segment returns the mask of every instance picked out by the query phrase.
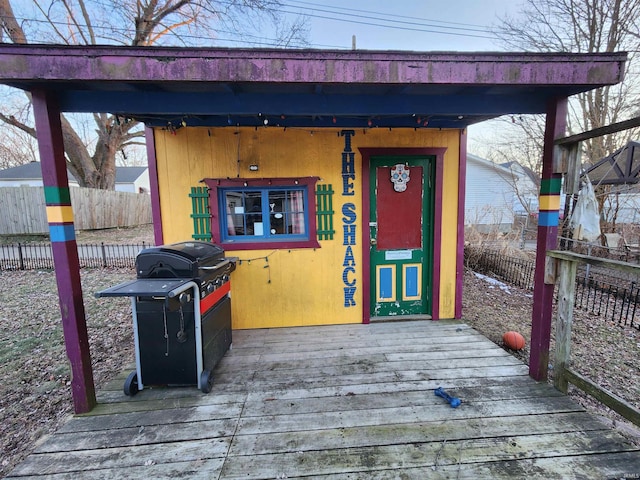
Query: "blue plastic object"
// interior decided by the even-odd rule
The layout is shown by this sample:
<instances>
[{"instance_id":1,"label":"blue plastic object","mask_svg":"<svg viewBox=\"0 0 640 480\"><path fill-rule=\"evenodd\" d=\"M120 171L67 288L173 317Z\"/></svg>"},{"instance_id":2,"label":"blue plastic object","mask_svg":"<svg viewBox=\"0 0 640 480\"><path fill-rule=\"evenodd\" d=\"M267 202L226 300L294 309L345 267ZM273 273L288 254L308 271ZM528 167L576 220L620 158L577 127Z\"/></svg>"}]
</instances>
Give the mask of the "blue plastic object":
<instances>
[{"instance_id":1,"label":"blue plastic object","mask_svg":"<svg viewBox=\"0 0 640 480\"><path fill-rule=\"evenodd\" d=\"M434 392L436 396L442 397L443 398L449 403L452 408L456 408L461 404L461 400L459 398L450 396L442 387L438 387Z\"/></svg>"}]
</instances>

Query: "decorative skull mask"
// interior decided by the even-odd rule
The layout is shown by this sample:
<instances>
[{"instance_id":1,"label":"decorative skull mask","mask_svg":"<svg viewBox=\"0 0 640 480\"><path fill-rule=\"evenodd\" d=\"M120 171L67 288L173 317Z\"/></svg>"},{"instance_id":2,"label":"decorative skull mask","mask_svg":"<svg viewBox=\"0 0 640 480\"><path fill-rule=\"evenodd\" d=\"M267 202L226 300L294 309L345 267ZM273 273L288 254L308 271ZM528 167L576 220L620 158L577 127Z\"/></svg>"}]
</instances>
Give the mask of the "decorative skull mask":
<instances>
[{"instance_id":1,"label":"decorative skull mask","mask_svg":"<svg viewBox=\"0 0 640 480\"><path fill-rule=\"evenodd\" d=\"M407 183L410 179L410 173L409 168L402 164L398 164L391 168L391 176L390 180L394 183L394 190L398 192L404 192L407 188Z\"/></svg>"}]
</instances>

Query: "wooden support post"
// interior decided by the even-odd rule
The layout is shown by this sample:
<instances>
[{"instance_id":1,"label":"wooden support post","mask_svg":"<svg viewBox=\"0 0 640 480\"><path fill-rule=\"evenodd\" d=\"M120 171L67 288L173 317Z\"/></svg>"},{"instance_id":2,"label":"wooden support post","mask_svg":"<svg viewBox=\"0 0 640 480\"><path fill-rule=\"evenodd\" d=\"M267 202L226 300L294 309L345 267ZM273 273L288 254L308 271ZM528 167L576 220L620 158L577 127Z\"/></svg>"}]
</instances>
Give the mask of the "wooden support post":
<instances>
[{"instance_id":1,"label":"wooden support post","mask_svg":"<svg viewBox=\"0 0 640 480\"><path fill-rule=\"evenodd\" d=\"M149 173L152 216L154 231L154 240L156 245L160 245L164 244L163 235L162 218L159 195L158 173L156 152L155 145L155 137L153 129L149 127L145 127L145 136Z\"/></svg>"},{"instance_id":2,"label":"wooden support post","mask_svg":"<svg viewBox=\"0 0 640 480\"><path fill-rule=\"evenodd\" d=\"M581 166L581 160L580 156L581 150L581 142L578 142L570 144L558 146L566 164L566 173L564 177L564 182L563 186L565 195L564 216L565 219L569 218L570 211L573 206L575 196L579 191ZM564 222L561 234L561 249L566 250L570 250L571 242L569 239L571 235L568 222Z\"/></svg>"},{"instance_id":3,"label":"wooden support post","mask_svg":"<svg viewBox=\"0 0 640 480\"><path fill-rule=\"evenodd\" d=\"M458 184L458 199L457 242L456 277L454 318L458 319L462 319L463 303L464 271L464 255L465 199L467 168L467 129L460 131L460 138Z\"/></svg>"},{"instance_id":4,"label":"wooden support post","mask_svg":"<svg viewBox=\"0 0 640 480\"><path fill-rule=\"evenodd\" d=\"M561 174L554 172L554 139L563 137L566 127L567 98L552 100L547 108L542 176L540 192L540 208L538 218L538 229L531 337L531 343L529 369L530 376L539 381L547 379L553 301L554 297L554 285L545 284L545 271L546 251L555 249L557 245L559 210L559 200L561 185Z\"/></svg>"},{"instance_id":5,"label":"wooden support post","mask_svg":"<svg viewBox=\"0 0 640 480\"><path fill-rule=\"evenodd\" d=\"M580 155L581 151L581 142L575 142L577 143L562 147L566 157L567 169L565 179L564 190L567 195L578 194L580 185L581 161Z\"/></svg>"},{"instance_id":6,"label":"wooden support post","mask_svg":"<svg viewBox=\"0 0 640 480\"><path fill-rule=\"evenodd\" d=\"M32 93L32 99L39 149L49 227L66 351L71 367L71 386L75 413L84 413L90 411L96 404L95 391L80 276L79 262L69 190L60 114L55 98L51 92L35 89Z\"/></svg>"},{"instance_id":7,"label":"wooden support post","mask_svg":"<svg viewBox=\"0 0 640 480\"><path fill-rule=\"evenodd\" d=\"M563 393L567 393L568 387L568 383L565 374L565 369L569 366L570 360L572 323L575 300L575 292L577 265L577 261L567 260L557 260L559 263L559 277L558 300L555 335L554 381L554 386Z\"/></svg>"}]
</instances>

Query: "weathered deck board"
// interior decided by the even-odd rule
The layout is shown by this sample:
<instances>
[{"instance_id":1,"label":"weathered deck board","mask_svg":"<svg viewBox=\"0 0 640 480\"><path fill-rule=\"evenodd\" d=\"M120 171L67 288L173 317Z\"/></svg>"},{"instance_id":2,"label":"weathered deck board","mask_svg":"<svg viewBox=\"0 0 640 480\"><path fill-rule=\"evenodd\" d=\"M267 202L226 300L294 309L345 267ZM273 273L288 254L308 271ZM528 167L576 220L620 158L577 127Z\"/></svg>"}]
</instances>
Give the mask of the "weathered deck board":
<instances>
[{"instance_id":1,"label":"weathered deck board","mask_svg":"<svg viewBox=\"0 0 640 480\"><path fill-rule=\"evenodd\" d=\"M143 465L147 462L170 464L177 461L199 461L207 459L223 457L228 449L229 437L212 439L162 443L150 445L117 447L66 452L44 453L29 456L26 460L19 465L12 474L27 475L44 475L63 472L76 472L100 468L123 468L125 473L127 467L139 465ZM127 478L127 475L121 475L120 478Z\"/></svg>"},{"instance_id":2,"label":"weathered deck board","mask_svg":"<svg viewBox=\"0 0 640 480\"><path fill-rule=\"evenodd\" d=\"M336 411L295 414L285 414L254 417L243 417L240 421L237 434L260 434L266 432L276 432L314 430L322 430L326 428L345 428L355 426L378 425L388 423L390 418L395 418L398 423L412 423L430 421L448 421L452 419L475 417L476 418L493 416L500 417L527 414L534 415L546 412L571 412L579 409L574 403L565 398L553 397L546 398L542 397L535 399L527 399L505 402L500 408L496 408L497 402L479 402L472 404L465 404L466 408L451 409L448 405L436 405L435 401L432 405Z\"/></svg>"},{"instance_id":3,"label":"weathered deck board","mask_svg":"<svg viewBox=\"0 0 640 480\"><path fill-rule=\"evenodd\" d=\"M86 432L134 427L144 427L154 425L162 425L168 423L176 424L204 420L238 418L242 409L242 404L233 404L229 405L206 405L191 407L155 410L109 415L87 416L79 417L61 427L58 433Z\"/></svg>"},{"instance_id":4,"label":"weathered deck board","mask_svg":"<svg viewBox=\"0 0 640 480\"><path fill-rule=\"evenodd\" d=\"M361 447L369 446L374 441L381 445L400 444L412 444L417 442L473 439L480 437L507 437L513 435L523 435L534 430L538 434L557 433L577 431L607 430L603 423L583 412L545 414L538 416L516 415L506 418L497 417L487 418L467 418L443 421L391 424L337 428L298 432L294 436L289 432L263 433L255 435L237 435L232 442L230 454L241 455L262 455L270 453L301 452L315 450Z\"/></svg>"},{"instance_id":5,"label":"weathered deck board","mask_svg":"<svg viewBox=\"0 0 640 480\"><path fill-rule=\"evenodd\" d=\"M414 468L391 468L374 471L338 473L305 476L304 480L386 480L398 478L447 480L456 479L468 480L489 479L534 479L538 480L561 479L633 479L638 475L628 473L637 471L637 452L623 452L614 454L598 454L561 457L539 458L470 464L438 465ZM280 478L297 478L288 476Z\"/></svg>"},{"instance_id":6,"label":"weathered deck board","mask_svg":"<svg viewBox=\"0 0 640 480\"><path fill-rule=\"evenodd\" d=\"M213 391L206 396L194 388L146 389L131 399L121 392L126 372L98 394L100 404L91 414L75 417L38 446L34 453L15 469L8 478L54 479L170 478L245 479L303 478L329 479L450 478L620 478L638 473L640 450L548 384L530 380L526 366L470 328L456 322L420 322L416 321L234 332L234 345L215 371ZM462 399L462 405L454 410L432 392L439 385Z\"/></svg>"},{"instance_id":7,"label":"weathered deck board","mask_svg":"<svg viewBox=\"0 0 640 480\"><path fill-rule=\"evenodd\" d=\"M167 480L172 480L178 478L183 478L191 480L208 480L218 478L224 461L223 457L217 458L192 461L176 461L172 463L167 463L143 465L132 465L124 468L120 466L113 468L94 468L68 472L61 472L49 474L35 474L9 478L19 478L23 480L41 480L45 478L49 480L103 480L126 479Z\"/></svg>"},{"instance_id":8,"label":"weathered deck board","mask_svg":"<svg viewBox=\"0 0 640 480\"><path fill-rule=\"evenodd\" d=\"M567 432L556 434L480 438L437 442L416 442L409 444L378 445L375 438L371 439L372 445L361 447L268 454L268 467L266 458L260 455L229 456L223 468L222 474L225 479L246 479L275 478L279 472L285 473L288 478L316 474L326 475L339 473L408 468L507 461L515 458L524 459L580 455L586 448L595 453L608 453L611 449L626 450L620 446L621 436L614 432Z\"/></svg>"},{"instance_id":9,"label":"weathered deck board","mask_svg":"<svg viewBox=\"0 0 640 480\"><path fill-rule=\"evenodd\" d=\"M223 419L221 420L202 420L191 422L171 423L141 427L129 427L99 431L82 431L56 434L54 439L39 446L35 451L39 453L48 453L136 446L210 439L229 437L233 435L237 419Z\"/></svg>"}]
</instances>

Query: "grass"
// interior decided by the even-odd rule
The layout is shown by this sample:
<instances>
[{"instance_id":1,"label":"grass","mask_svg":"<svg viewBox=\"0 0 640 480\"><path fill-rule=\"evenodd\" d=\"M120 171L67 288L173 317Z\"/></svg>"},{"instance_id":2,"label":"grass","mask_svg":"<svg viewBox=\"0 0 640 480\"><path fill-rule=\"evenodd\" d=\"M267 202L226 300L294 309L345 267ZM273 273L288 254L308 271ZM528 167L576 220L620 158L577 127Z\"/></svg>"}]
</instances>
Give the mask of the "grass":
<instances>
[{"instance_id":1,"label":"grass","mask_svg":"<svg viewBox=\"0 0 640 480\"><path fill-rule=\"evenodd\" d=\"M55 431L72 411L70 366L66 356L54 271L1 271L3 287L0 291L0 304L4 305L0 313L0 376L3 380L0 385L0 477L4 476L17 462L31 451L37 439L44 434ZM94 292L133 278L136 272L128 269L84 269L81 275L86 318L95 379L97 388L121 372L124 366L133 360L133 342L131 323L130 302L126 299L95 299Z\"/></svg>"}]
</instances>

